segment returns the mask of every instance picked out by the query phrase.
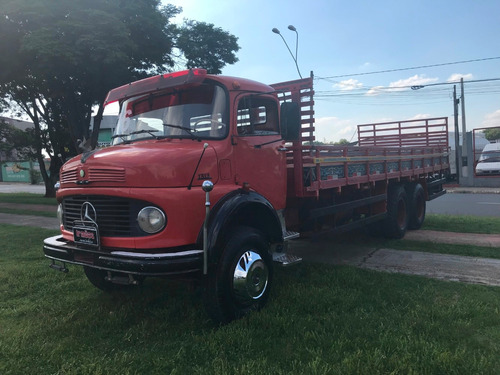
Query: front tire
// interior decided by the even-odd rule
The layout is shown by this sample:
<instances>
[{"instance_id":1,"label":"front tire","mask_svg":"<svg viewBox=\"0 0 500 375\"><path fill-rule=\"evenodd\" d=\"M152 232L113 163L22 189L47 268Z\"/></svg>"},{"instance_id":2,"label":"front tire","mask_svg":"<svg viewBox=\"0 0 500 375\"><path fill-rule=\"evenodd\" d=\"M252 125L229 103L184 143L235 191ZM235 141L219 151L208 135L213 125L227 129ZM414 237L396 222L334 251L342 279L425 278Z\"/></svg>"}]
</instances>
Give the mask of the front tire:
<instances>
[{"instance_id":1,"label":"front tire","mask_svg":"<svg viewBox=\"0 0 500 375\"><path fill-rule=\"evenodd\" d=\"M266 304L270 290L273 276L272 259L269 253L269 246L264 235L253 227L237 227L226 243L219 262L209 274L205 294L205 305L208 313L215 322L223 324L242 317L252 311L260 310Z\"/></svg>"}]
</instances>

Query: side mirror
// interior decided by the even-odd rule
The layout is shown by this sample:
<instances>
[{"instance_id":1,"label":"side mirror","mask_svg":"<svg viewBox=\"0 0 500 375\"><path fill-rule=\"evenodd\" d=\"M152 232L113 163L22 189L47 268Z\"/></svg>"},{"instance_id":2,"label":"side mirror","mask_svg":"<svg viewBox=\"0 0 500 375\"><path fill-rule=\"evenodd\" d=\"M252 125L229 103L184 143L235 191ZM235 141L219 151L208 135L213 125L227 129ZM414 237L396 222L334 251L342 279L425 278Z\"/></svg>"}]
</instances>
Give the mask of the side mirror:
<instances>
[{"instance_id":1,"label":"side mirror","mask_svg":"<svg viewBox=\"0 0 500 375\"><path fill-rule=\"evenodd\" d=\"M281 104L280 115L280 125L282 138L286 141L296 141L300 140L301 125L301 121L300 110L298 103L292 102L284 102Z\"/></svg>"}]
</instances>

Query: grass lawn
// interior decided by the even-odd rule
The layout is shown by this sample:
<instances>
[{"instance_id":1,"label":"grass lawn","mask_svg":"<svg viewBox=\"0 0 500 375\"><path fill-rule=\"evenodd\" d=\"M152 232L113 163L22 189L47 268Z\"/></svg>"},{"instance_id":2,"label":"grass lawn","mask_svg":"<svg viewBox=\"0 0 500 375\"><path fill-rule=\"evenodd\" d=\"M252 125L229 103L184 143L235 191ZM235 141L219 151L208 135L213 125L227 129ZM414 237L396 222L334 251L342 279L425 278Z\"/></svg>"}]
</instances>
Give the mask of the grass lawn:
<instances>
[{"instance_id":1,"label":"grass lawn","mask_svg":"<svg viewBox=\"0 0 500 375\"><path fill-rule=\"evenodd\" d=\"M322 374L371 374L382 373L405 374L499 374L500 367L500 288L439 281L419 277L375 272L348 267L305 264L290 268L277 270L271 298L265 310L220 328L213 325L203 311L200 291L188 283L152 279L127 294L105 294L92 287L79 267L71 266L68 275L50 270L41 250L42 240L55 231L5 225L0 225L0 237L3 245L0 250L0 374L9 374Z\"/></svg>"},{"instance_id":2,"label":"grass lawn","mask_svg":"<svg viewBox=\"0 0 500 375\"><path fill-rule=\"evenodd\" d=\"M46 217L57 217L57 215L56 208L54 208L53 212L45 211L39 211L20 209L15 209L3 207L0 207L0 213L12 214L21 215L37 216Z\"/></svg>"},{"instance_id":3,"label":"grass lawn","mask_svg":"<svg viewBox=\"0 0 500 375\"><path fill-rule=\"evenodd\" d=\"M30 204L41 204L46 205L53 206L57 209L57 202L55 198L45 198L42 194L24 193L0 193L0 202L5 203Z\"/></svg>"},{"instance_id":4,"label":"grass lawn","mask_svg":"<svg viewBox=\"0 0 500 375\"><path fill-rule=\"evenodd\" d=\"M422 229L427 230L433 230L466 233L500 234L500 218L492 217L483 217L459 215L445 215L431 214L426 216Z\"/></svg>"}]
</instances>

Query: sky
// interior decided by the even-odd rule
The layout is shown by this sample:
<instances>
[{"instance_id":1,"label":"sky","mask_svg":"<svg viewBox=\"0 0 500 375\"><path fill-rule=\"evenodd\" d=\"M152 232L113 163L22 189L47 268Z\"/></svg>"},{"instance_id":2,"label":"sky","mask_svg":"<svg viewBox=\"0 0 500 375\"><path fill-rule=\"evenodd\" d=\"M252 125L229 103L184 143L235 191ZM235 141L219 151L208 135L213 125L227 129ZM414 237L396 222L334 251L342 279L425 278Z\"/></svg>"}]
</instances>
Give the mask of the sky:
<instances>
[{"instance_id":1,"label":"sky","mask_svg":"<svg viewBox=\"0 0 500 375\"><path fill-rule=\"evenodd\" d=\"M278 28L295 56L297 34L287 28L289 24L295 26L298 34L297 62L303 78L314 73L316 139L320 141L357 140L356 124L437 117L448 117L451 131L453 127L453 86L456 81L457 97L461 98L460 76L464 78L464 99L467 131L479 128L500 126L500 0L396 0L342 0L169 0L162 1L182 7L183 11L177 18L176 22L189 19L211 23L236 36L241 49L237 52L238 62L223 69L224 75L248 78L268 84L300 78L295 63L280 36L272 32L272 28ZM410 86L425 86L413 91ZM459 117L460 130L462 123L460 108Z\"/></svg>"}]
</instances>

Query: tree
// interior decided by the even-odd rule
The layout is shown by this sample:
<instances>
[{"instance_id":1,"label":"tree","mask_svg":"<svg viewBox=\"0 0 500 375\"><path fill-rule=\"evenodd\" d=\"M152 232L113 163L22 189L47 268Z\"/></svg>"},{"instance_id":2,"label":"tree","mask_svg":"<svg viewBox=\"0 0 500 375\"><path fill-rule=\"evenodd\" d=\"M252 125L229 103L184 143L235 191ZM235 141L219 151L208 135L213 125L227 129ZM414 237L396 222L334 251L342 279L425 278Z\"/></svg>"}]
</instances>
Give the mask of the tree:
<instances>
[{"instance_id":1,"label":"tree","mask_svg":"<svg viewBox=\"0 0 500 375\"><path fill-rule=\"evenodd\" d=\"M217 28L212 24L187 20L179 30L176 46L183 54L187 60L186 66L189 68L201 67L205 67L209 73L216 74L220 74L223 67L227 64L235 64L238 60L232 51L238 51L239 47L237 43L237 38L220 28Z\"/></svg>"},{"instance_id":2,"label":"tree","mask_svg":"<svg viewBox=\"0 0 500 375\"><path fill-rule=\"evenodd\" d=\"M484 130L484 133L487 140L492 141L500 139L500 127L494 127L496 128L492 128Z\"/></svg>"},{"instance_id":3,"label":"tree","mask_svg":"<svg viewBox=\"0 0 500 375\"><path fill-rule=\"evenodd\" d=\"M346 139L343 138L338 141L333 144L337 145L348 145L351 143Z\"/></svg>"},{"instance_id":4,"label":"tree","mask_svg":"<svg viewBox=\"0 0 500 375\"><path fill-rule=\"evenodd\" d=\"M218 72L227 63L233 63L237 60L234 54L239 48L235 37L209 24L187 21L180 27L170 22L171 18L180 13L181 9L172 5L162 6L160 0L88 0L84 2L71 0L0 0L0 6L3 14L0 18L0 67L0 97L18 106L34 123L37 155L46 188L46 196L54 196L53 186L63 160L80 152L79 147L83 140L91 139L92 147L96 145L105 96L110 89L144 77L169 71L175 64L174 47L185 57L187 66L206 65L212 72ZM211 38L215 35L219 42L213 50L201 49L193 54L186 39L195 38L200 43L215 43ZM89 129L92 110L98 104L92 137ZM44 167L44 151L51 161L48 173ZM204 31L203 36L192 35Z\"/></svg>"},{"instance_id":5,"label":"tree","mask_svg":"<svg viewBox=\"0 0 500 375\"><path fill-rule=\"evenodd\" d=\"M5 154L8 158L15 151L15 157L22 159L26 158L31 160L34 156L34 148L32 147L34 140L32 129L28 129L24 131L17 128L9 124L2 119L0 119L0 154Z\"/></svg>"}]
</instances>

